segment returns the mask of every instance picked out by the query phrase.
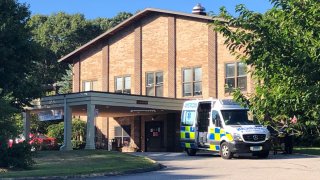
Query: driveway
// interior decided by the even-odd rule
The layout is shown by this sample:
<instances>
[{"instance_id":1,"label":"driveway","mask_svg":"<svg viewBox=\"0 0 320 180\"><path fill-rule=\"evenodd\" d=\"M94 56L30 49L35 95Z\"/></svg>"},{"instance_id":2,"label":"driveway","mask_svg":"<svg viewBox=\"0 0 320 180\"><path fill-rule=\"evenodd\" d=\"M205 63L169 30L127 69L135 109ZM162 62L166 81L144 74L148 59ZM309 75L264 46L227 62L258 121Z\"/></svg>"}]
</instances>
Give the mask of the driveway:
<instances>
[{"instance_id":1,"label":"driveway","mask_svg":"<svg viewBox=\"0 0 320 180\"><path fill-rule=\"evenodd\" d=\"M257 180L261 179L265 180L268 179L273 180L275 179L284 180L288 179L307 180L319 179L320 175L320 156L310 156L294 154L292 155L284 155L280 154L276 155L270 155L268 159L258 159L254 157L240 157L229 160L224 160L218 155L206 153L197 154L197 156L191 157L188 156L184 153L168 153L162 152L160 153L134 153L135 155L146 156L157 161L166 166L164 169L157 171L151 172L110 177L103 177L89 178L94 180L103 179L126 179L131 180L135 179L139 180L162 179L229 179L245 180L252 179Z\"/></svg>"}]
</instances>

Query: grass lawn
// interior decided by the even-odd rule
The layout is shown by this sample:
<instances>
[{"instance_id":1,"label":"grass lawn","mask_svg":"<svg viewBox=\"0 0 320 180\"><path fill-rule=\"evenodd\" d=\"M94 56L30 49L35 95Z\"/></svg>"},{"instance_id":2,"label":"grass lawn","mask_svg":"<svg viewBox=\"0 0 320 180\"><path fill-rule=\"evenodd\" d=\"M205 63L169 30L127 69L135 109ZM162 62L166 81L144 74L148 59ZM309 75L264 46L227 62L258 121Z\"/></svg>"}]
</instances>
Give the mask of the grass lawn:
<instances>
[{"instance_id":1,"label":"grass lawn","mask_svg":"<svg viewBox=\"0 0 320 180\"><path fill-rule=\"evenodd\" d=\"M294 152L297 153L305 154L316 155L320 155L320 147L294 147Z\"/></svg>"},{"instance_id":2,"label":"grass lawn","mask_svg":"<svg viewBox=\"0 0 320 180\"><path fill-rule=\"evenodd\" d=\"M105 151L103 150L76 150L72 151L39 151L34 159L37 162L31 170L13 171L6 171L0 170L0 178L34 177L49 176L68 176L84 174L99 173L119 173L127 171L136 169L140 169L150 167L155 167L156 163L149 159L142 157L133 156L131 155L122 153Z\"/></svg>"}]
</instances>

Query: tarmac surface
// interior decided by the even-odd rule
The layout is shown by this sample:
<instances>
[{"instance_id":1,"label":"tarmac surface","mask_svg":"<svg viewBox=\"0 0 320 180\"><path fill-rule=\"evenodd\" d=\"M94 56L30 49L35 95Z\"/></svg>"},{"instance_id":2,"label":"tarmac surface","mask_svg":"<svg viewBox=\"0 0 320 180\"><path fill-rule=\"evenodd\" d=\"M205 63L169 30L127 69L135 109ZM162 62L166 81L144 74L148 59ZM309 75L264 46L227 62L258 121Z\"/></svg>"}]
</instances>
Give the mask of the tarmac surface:
<instances>
[{"instance_id":1,"label":"tarmac surface","mask_svg":"<svg viewBox=\"0 0 320 180\"><path fill-rule=\"evenodd\" d=\"M160 163L165 166L163 169L156 171L124 175L100 177L86 178L92 180L112 179L117 180L149 180L156 179L154 180L167 179L216 179L231 180L235 179L240 180L269 180L288 180L286 179L295 180L309 180L320 179L320 156L312 156L296 154L290 155L279 154L275 155L271 155L271 152L267 159L259 159L255 157L245 156L234 158L230 160L225 160L216 154L204 153L197 154L197 156L190 157L183 153L153 152L133 153L135 155L142 156L146 156Z\"/></svg>"}]
</instances>

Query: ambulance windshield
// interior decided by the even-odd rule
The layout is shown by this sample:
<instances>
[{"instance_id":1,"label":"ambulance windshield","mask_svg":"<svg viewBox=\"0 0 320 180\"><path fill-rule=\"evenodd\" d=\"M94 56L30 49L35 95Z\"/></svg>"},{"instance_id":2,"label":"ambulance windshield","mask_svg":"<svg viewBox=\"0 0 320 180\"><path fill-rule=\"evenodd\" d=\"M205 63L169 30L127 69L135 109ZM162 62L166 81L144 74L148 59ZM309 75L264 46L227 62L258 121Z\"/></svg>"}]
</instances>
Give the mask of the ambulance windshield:
<instances>
[{"instance_id":1,"label":"ambulance windshield","mask_svg":"<svg viewBox=\"0 0 320 180\"><path fill-rule=\"evenodd\" d=\"M248 120L248 111L246 110L221 110L222 115L225 123L225 125L248 125L253 124L253 122Z\"/></svg>"}]
</instances>

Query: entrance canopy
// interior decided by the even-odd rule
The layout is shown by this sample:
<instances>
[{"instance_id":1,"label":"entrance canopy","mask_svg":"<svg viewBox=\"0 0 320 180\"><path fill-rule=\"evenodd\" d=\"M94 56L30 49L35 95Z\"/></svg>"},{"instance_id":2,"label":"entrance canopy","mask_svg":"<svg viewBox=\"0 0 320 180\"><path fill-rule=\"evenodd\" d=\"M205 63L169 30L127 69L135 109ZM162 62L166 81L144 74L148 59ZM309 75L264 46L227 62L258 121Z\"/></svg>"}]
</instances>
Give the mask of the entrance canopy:
<instances>
[{"instance_id":1,"label":"entrance canopy","mask_svg":"<svg viewBox=\"0 0 320 180\"><path fill-rule=\"evenodd\" d=\"M62 108L67 105L77 107L86 105L91 104L98 105L99 109L102 112L116 113L118 112L123 114L124 113L135 115L143 112L148 113L148 110L153 113L162 110L167 110L180 111L185 100L181 99L168 98L134 95L118 94L102 92L87 91L89 92L84 92L68 94L49 96L42 98L38 101L34 102L33 107L29 109L35 112L40 111L44 109L53 109ZM118 109L114 107L123 107Z\"/></svg>"},{"instance_id":2,"label":"entrance canopy","mask_svg":"<svg viewBox=\"0 0 320 180\"><path fill-rule=\"evenodd\" d=\"M87 117L86 149L95 149L94 141L95 127L94 120L96 116L113 117L133 116L140 115L154 115L167 113L181 111L183 105L184 99L180 99L134 95L118 94L103 92L87 91L89 92L84 92L50 96L45 97L33 103L33 107L27 109L27 112L38 113L47 110L63 110L64 116L64 144L60 150L72 150L71 141L71 129L72 113L74 112ZM24 134L26 138L29 133L30 124L28 119L29 115L25 115L25 129Z\"/></svg>"}]
</instances>

